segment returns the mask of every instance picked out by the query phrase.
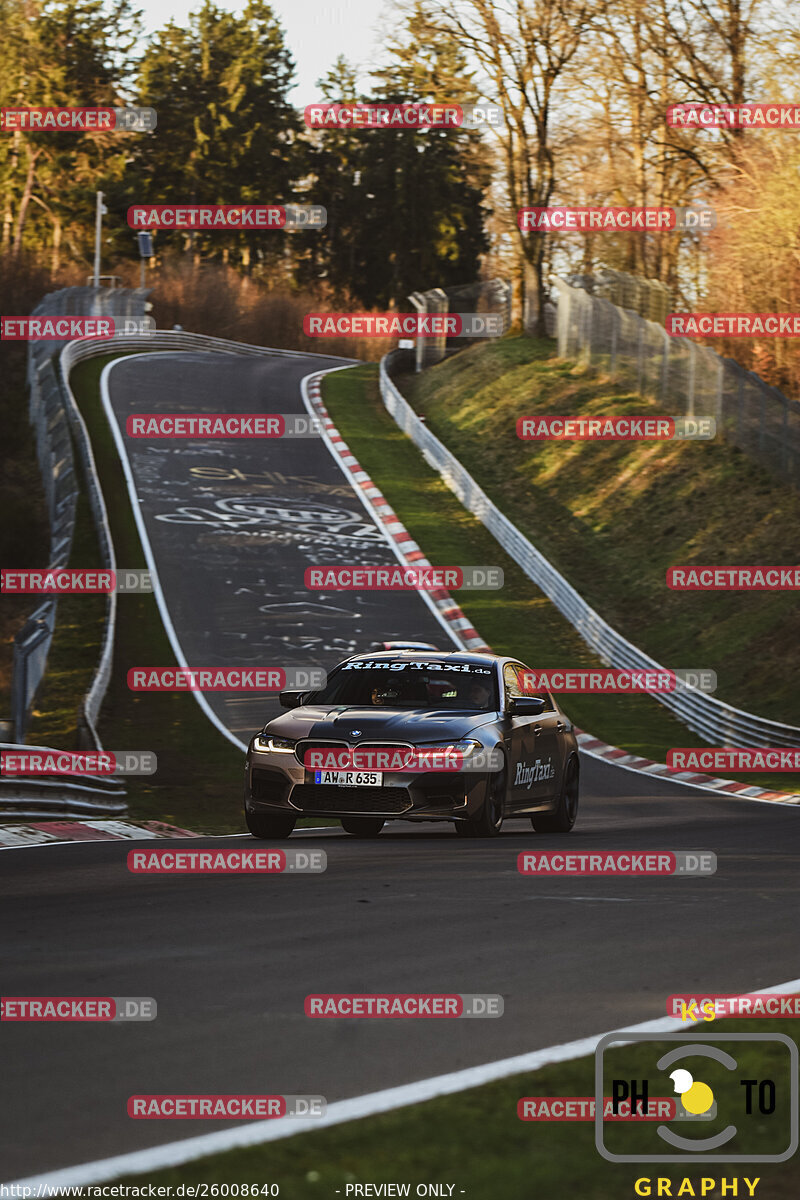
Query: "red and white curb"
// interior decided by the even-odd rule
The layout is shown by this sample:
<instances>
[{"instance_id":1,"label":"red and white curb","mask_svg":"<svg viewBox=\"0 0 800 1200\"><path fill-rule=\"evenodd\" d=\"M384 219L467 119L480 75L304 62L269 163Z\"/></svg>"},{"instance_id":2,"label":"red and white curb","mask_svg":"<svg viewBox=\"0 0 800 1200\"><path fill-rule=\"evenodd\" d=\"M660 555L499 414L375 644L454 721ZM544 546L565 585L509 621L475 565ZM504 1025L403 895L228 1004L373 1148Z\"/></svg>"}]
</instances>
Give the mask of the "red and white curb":
<instances>
[{"instance_id":1,"label":"red and white curb","mask_svg":"<svg viewBox=\"0 0 800 1200\"><path fill-rule=\"evenodd\" d=\"M203 835L156 821L149 821L139 824L116 820L65 821L45 821L22 824L0 824L0 849L59 842L73 842L197 837Z\"/></svg>"},{"instance_id":2,"label":"red and white curb","mask_svg":"<svg viewBox=\"0 0 800 1200\"><path fill-rule=\"evenodd\" d=\"M321 422L333 451L345 469L355 490L362 495L380 527L391 541L403 565L428 567L432 565L408 532L379 489L360 465L333 423L321 399L320 387L323 374L307 379L306 392L315 415ZM426 594L434 603L441 617L453 631L464 647L472 652L492 652L445 588L426 590Z\"/></svg>"},{"instance_id":3,"label":"red and white curb","mask_svg":"<svg viewBox=\"0 0 800 1200\"><path fill-rule=\"evenodd\" d=\"M409 564L431 565L375 484L362 468L333 423L321 398L321 383L325 372L306 380L306 393L314 412L324 426L328 441L380 526L392 541L400 558ZM652 776L662 777L703 790L754 800L800 806L800 795L775 791L703 774L678 770L631 753L601 741L590 734L576 729L577 741L582 752L620 767ZM493 653L445 589L429 592L440 613L466 648L478 652Z\"/></svg>"},{"instance_id":4,"label":"red and white curb","mask_svg":"<svg viewBox=\"0 0 800 1200\"><path fill-rule=\"evenodd\" d=\"M623 768L658 777L663 777L678 783L730 796L790 805L800 805L800 795L774 791L701 773L677 769L633 754L603 742L587 733L576 730L580 751Z\"/></svg>"}]
</instances>

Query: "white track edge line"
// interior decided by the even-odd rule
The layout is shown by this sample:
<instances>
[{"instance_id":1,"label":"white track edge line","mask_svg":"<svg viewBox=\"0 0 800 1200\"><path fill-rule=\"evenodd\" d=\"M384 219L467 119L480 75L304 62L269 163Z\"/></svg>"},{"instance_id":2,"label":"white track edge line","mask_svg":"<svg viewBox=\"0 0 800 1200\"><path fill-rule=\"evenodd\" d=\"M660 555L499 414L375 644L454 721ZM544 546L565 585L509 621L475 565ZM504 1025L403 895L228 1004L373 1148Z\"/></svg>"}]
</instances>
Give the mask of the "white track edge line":
<instances>
[{"instance_id":1,"label":"white track edge line","mask_svg":"<svg viewBox=\"0 0 800 1200\"><path fill-rule=\"evenodd\" d=\"M156 568L154 555L148 536L124 440L111 403L108 385L108 376L115 366L137 358L170 355L170 352L160 351L126 356L107 364L102 373L100 382L102 402L114 439L125 478L131 506L144 553L151 575L151 581L164 628L179 666L186 670L190 670L169 613ZM206 716L224 737L244 753L248 747L232 733L212 710L202 691L192 690L192 694Z\"/></svg>"},{"instance_id":2,"label":"white track edge line","mask_svg":"<svg viewBox=\"0 0 800 1200\"><path fill-rule=\"evenodd\" d=\"M103 1182L126 1175L179 1166L212 1154L271 1142L391 1111L446 1095L450 1095L517 1074L530 1072L551 1064L576 1060L593 1052L601 1038L611 1033L662 1033L697 1027L694 1021L671 1017L663 1017L561 1044L332 1103L322 1118L308 1121L287 1117L247 1124L47 1173L16 1180L1 1186L83 1186ZM761 994L800 991L800 978L788 982L752 990Z\"/></svg>"}]
</instances>

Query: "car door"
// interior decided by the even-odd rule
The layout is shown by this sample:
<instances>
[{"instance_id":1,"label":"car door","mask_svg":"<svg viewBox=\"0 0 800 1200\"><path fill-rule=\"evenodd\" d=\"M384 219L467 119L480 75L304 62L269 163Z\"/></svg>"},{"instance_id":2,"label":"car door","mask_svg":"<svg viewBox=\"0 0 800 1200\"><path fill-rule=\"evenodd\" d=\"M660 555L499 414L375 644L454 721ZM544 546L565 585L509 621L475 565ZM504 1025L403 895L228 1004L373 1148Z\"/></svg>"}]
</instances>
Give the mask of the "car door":
<instances>
[{"instance_id":1,"label":"car door","mask_svg":"<svg viewBox=\"0 0 800 1200\"><path fill-rule=\"evenodd\" d=\"M561 775L561 735L563 720L548 692L531 689L528 682L529 671L522 663L505 663L503 675L506 700L518 698L541 698L546 705L540 714L515 716L512 713L509 752L509 807L515 812L527 812L543 806L559 790Z\"/></svg>"}]
</instances>

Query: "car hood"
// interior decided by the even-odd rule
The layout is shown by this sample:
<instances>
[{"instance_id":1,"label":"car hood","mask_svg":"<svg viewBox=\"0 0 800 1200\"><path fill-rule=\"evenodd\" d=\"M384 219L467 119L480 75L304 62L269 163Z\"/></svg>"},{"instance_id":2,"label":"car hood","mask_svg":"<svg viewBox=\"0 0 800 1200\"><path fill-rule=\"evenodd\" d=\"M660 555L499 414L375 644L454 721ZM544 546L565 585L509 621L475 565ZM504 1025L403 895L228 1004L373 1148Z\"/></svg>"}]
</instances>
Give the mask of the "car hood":
<instances>
[{"instance_id":1,"label":"car hood","mask_svg":"<svg viewBox=\"0 0 800 1200\"><path fill-rule=\"evenodd\" d=\"M265 728L270 733L276 736L297 739L312 737L316 739L355 742L388 740L418 743L457 739L469 736L484 726L494 723L500 718L498 713L435 710L413 711L370 707L313 706L309 705L292 710L270 721Z\"/></svg>"}]
</instances>

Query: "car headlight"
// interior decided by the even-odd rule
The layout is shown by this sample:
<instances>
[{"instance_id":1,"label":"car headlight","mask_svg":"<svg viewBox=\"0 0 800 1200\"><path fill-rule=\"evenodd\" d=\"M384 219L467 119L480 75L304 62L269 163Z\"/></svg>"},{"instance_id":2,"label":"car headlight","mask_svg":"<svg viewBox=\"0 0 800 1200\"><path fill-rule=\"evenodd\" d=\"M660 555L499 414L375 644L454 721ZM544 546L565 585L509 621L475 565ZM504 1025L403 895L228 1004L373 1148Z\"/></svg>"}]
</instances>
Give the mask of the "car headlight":
<instances>
[{"instance_id":1,"label":"car headlight","mask_svg":"<svg viewBox=\"0 0 800 1200\"><path fill-rule=\"evenodd\" d=\"M481 743L473 740L463 740L463 741L427 743L418 743L415 748L430 753L443 754L459 754L466 758L477 751L482 749Z\"/></svg>"},{"instance_id":2,"label":"car headlight","mask_svg":"<svg viewBox=\"0 0 800 1200\"><path fill-rule=\"evenodd\" d=\"M293 754L296 746L296 740L278 737L271 735L259 734L254 739L254 748L259 751L265 752L288 753Z\"/></svg>"}]
</instances>

